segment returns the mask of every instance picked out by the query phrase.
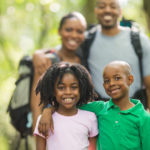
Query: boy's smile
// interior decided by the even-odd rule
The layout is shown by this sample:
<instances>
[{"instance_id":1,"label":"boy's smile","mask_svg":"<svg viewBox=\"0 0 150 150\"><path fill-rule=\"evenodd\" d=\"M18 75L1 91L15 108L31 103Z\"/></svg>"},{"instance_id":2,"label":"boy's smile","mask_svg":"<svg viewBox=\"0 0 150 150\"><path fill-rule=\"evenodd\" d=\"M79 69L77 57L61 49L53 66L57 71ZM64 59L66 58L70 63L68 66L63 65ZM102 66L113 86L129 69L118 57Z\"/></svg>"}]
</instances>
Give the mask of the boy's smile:
<instances>
[{"instance_id":1,"label":"boy's smile","mask_svg":"<svg viewBox=\"0 0 150 150\"><path fill-rule=\"evenodd\" d=\"M54 88L55 90L54 96L55 96L57 101L59 104L59 109L63 110L76 108L76 105L79 100L80 96L79 89L79 82L76 77L72 74L71 73L67 73L63 75L61 83L58 85L57 86L58 82L58 79L56 80Z\"/></svg>"},{"instance_id":2,"label":"boy's smile","mask_svg":"<svg viewBox=\"0 0 150 150\"><path fill-rule=\"evenodd\" d=\"M129 95L129 87L131 84L130 80L130 76L128 75L127 74L125 70L124 66L123 66L120 64L110 64L105 67L103 75L104 81L103 85L107 94L114 100L119 100L125 97L128 97Z\"/></svg>"}]
</instances>

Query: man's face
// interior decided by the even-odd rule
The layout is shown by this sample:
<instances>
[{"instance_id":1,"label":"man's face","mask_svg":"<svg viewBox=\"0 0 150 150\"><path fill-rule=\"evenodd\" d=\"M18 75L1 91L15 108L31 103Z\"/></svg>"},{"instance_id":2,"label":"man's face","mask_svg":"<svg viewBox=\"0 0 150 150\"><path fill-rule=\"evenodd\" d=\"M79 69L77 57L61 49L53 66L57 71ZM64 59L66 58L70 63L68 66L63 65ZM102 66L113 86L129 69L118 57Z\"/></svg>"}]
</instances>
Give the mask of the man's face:
<instances>
[{"instance_id":1,"label":"man's face","mask_svg":"<svg viewBox=\"0 0 150 150\"><path fill-rule=\"evenodd\" d=\"M118 0L98 0L97 3L96 8L95 6L95 11L97 18L99 22L102 26L104 28L109 29L113 28L117 26L117 22L119 15L120 17L121 12Z\"/></svg>"}]
</instances>

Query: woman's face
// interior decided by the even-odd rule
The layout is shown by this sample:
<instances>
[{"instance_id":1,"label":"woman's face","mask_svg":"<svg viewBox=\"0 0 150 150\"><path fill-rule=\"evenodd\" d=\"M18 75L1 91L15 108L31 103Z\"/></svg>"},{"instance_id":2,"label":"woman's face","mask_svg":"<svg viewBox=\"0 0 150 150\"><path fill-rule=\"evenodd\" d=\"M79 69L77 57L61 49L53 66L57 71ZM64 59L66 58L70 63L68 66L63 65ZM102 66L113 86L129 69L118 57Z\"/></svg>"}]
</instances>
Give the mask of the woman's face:
<instances>
[{"instance_id":1,"label":"woman's face","mask_svg":"<svg viewBox=\"0 0 150 150\"><path fill-rule=\"evenodd\" d=\"M66 19L64 23L61 28L60 30L59 28L59 34L61 37L62 42L62 46L68 50L74 51L75 50L81 45L84 40L84 32L86 28L82 23L80 20L75 17L67 19Z\"/></svg>"}]
</instances>

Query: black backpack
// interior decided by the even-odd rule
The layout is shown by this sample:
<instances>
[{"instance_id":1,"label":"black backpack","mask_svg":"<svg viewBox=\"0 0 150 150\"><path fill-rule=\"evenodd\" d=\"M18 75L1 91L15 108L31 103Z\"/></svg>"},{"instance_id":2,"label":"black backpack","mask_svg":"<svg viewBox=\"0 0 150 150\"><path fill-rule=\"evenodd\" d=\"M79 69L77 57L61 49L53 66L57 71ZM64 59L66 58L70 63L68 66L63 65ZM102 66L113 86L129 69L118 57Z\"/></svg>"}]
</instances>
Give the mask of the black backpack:
<instances>
[{"instance_id":1,"label":"black backpack","mask_svg":"<svg viewBox=\"0 0 150 150\"><path fill-rule=\"evenodd\" d=\"M137 91L133 97L131 98L138 99L139 99L143 105L146 110L148 108L147 103L147 98L145 89L143 89L143 78L142 61L142 49L140 41L139 32L138 27L136 23L130 20L127 20L123 18L121 22L120 23L121 26L126 26L131 28L131 41L135 51L139 59L140 74L141 78L141 89ZM83 44L82 45L82 49L85 62L85 66L89 71L90 72L87 61L89 56L90 47L92 44L95 38L96 32L99 27L99 25L95 25L94 27L93 25L89 28L88 33L88 35L85 40ZM106 99L98 95L98 98L95 100L101 100L108 101L108 99Z\"/></svg>"},{"instance_id":2,"label":"black backpack","mask_svg":"<svg viewBox=\"0 0 150 150\"><path fill-rule=\"evenodd\" d=\"M11 119L11 123L17 131L19 131L21 137L18 142L16 149L17 150L19 147L20 141L22 138L26 138L25 143L26 150L28 150L28 141L27 139L28 135L33 135L32 130L32 115L30 107L30 101L31 91L33 79L34 71L32 61L32 57L30 56L25 56L20 60L19 65L18 72L19 76L17 81L15 82L16 86L16 87L12 95L7 111L9 114ZM59 62L59 60L56 54L51 50L50 52L50 49L47 53L47 55L51 60L52 64L58 62Z\"/></svg>"}]
</instances>

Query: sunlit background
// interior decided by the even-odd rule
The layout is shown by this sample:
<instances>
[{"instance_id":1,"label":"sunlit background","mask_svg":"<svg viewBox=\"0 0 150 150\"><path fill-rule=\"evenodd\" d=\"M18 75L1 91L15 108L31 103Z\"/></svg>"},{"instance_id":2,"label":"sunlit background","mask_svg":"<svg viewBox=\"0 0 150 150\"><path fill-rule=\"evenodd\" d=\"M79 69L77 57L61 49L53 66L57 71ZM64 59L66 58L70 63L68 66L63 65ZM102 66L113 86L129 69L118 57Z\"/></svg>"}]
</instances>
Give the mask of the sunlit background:
<instances>
[{"instance_id":1,"label":"sunlit background","mask_svg":"<svg viewBox=\"0 0 150 150\"><path fill-rule=\"evenodd\" d=\"M57 33L58 26L60 21L61 17L67 13L74 11L78 11L82 13L86 17L88 24L97 23L95 18L93 8L94 10L95 2L97 0L1 0L0 3L0 150L13 150L17 139L16 136L16 132L10 124L10 120L8 114L6 114L6 110L13 90L15 87L15 81L17 77L17 71L18 63L21 57L26 54L31 55L37 49L48 47L54 47L60 43L60 38ZM122 7L123 11L123 15L126 19L130 19L136 21L139 25L141 32L145 32L149 36L148 22L143 7L143 3L147 0L120 0ZM23 146L20 150L24 150Z\"/></svg>"}]
</instances>

